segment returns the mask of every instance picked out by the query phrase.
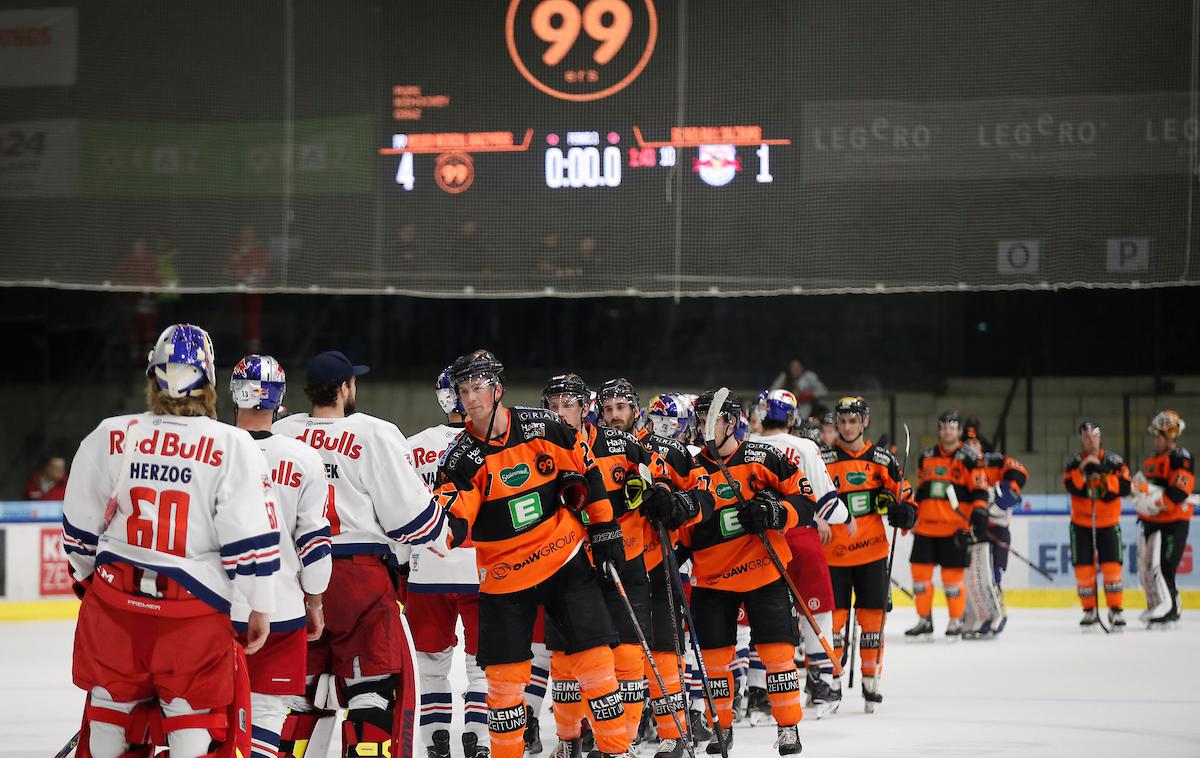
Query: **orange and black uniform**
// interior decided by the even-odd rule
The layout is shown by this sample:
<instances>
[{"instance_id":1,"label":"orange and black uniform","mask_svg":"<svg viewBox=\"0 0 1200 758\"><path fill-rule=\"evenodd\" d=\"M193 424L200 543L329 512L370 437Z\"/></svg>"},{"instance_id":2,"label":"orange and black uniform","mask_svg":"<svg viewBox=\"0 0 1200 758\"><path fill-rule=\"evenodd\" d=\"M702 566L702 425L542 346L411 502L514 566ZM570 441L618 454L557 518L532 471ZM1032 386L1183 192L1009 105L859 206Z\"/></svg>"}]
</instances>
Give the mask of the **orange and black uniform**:
<instances>
[{"instance_id":1,"label":"orange and black uniform","mask_svg":"<svg viewBox=\"0 0 1200 758\"><path fill-rule=\"evenodd\" d=\"M706 450L699 457L699 464L713 480L714 512L710 519L680 529L680 542L693 550L692 615L698 627L694 630L702 649L722 728L732 725L733 677L731 667L734 658L738 609L744 604L751 628L751 640L767 670L767 689L773 715L780 726L796 725L802 717L801 688L794 656L799 632L788 588L758 536L748 533L740 520L735 486L748 501L764 488L777 492L786 508L786 522L781 530L768 530L765 535L785 567L792 557L784 533L801 522L810 522L815 511L811 486L802 472L775 446L743 441L725 463L734 482L731 486Z\"/></svg>"},{"instance_id":2,"label":"orange and black uniform","mask_svg":"<svg viewBox=\"0 0 1200 758\"><path fill-rule=\"evenodd\" d=\"M613 514L621 528L624 539L625 561L618 573L640 627L646 630L650 628L650 589L643 555L647 521L626 495L626 479L640 478L639 469L643 464L652 470L658 467L657 457L626 432L613 428L584 424L582 435L588 444ZM615 625L619 642L614 650L615 668L624 710L625 727L630 740L636 737L645 701L645 662L637 631L614 585L601 584L610 617ZM567 663L566 642L554 619L546 618L546 645L551 651L552 700L558 738L575 739L580 737L582 719L586 717L586 708L580 695L578 682Z\"/></svg>"},{"instance_id":3,"label":"orange and black uniform","mask_svg":"<svg viewBox=\"0 0 1200 758\"><path fill-rule=\"evenodd\" d=\"M1124 553L1120 524L1122 498L1131 494L1131 483L1128 467L1120 456L1112 452L1100 450L1097 456L1099 464L1082 464L1082 454L1076 454L1068 463L1064 471L1064 487L1071 497L1070 540L1072 562L1077 582L1077 593L1084 611L1095 608L1097 603L1097 559L1103 576L1106 601L1109 608L1123 608L1122 568Z\"/></svg>"},{"instance_id":4,"label":"orange and black uniform","mask_svg":"<svg viewBox=\"0 0 1200 758\"><path fill-rule=\"evenodd\" d=\"M963 590L964 571L969 562L966 539L958 533L968 531L971 511L987 506L987 484L981 453L963 443L949 451L939 444L922 452L917 461L918 484L916 494L918 512L910 561L913 579L913 590L918 614L923 617L931 616L933 597L933 567L940 565L950 619L961 619L965 609ZM947 493L951 487L960 505L954 509Z\"/></svg>"},{"instance_id":5,"label":"orange and black uniform","mask_svg":"<svg viewBox=\"0 0 1200 758\"><path fill-rule=\"evenodd\" d=\"M1188 498L1192 495L1195 486L1193 457L1184 447L1175 448L1145 459L1143 472L1149 482L1163 488L1161 500L1162 510L1154 516L1140 515L1146 537L1156 532L1162 532L1160 560L1160 567L1173 599L1176 595L1176 574L1186 546L1190 520L1194 509ZM1176 604L1173 609L1177 613L1179 609Z\"/></svg>"},{"instance_id":6,"label":"orange and black uniform","mask_svg":"<svg viewBox=\"0 0 1200 758\"><path fill-rule=\"evenodd\" d=\"M862 628L861 647L863 676L879 675L882 652L882 630L889 588L887 561L889 554L888 527L876 503L880 493L887 492L899 502L915 509L911 491L895 456L891 451L868 441L862 450L854 452L835 441L834 446L823 453L823 459L839 496L847 505L856 524L856 533L851 537L848 524L831 524L832 539L825 547L834 593L833 623L835 656L841 657L844 644L844 630L849 614L852 592L858 621Z\"/></svg>"},{"instance_id":7,"label":"orange and black uniform","mask_svg":"<svg viewBox=\"0 0 1200 758\"><path fill-rule=\"evenodd\" d=\"M548 410L518 407L496 411L509 417L506 433L485 443L472 423L449 447L439 471L437 498L453 517L465 521L470 540L474 543L480 576L478 664L485 669L488 682L488 724L492 755L496 758L517 758L524 753L525 706L524 690L529 681L532 635L539 606L558 627L571 666L588 703L598 746L606 752L620 753L629 748L611 648L618 641L596 575L581 547L588 535L577 517L561 506L559 478L565 471L583 475L588 485L583 508L592 523L612 521L613 511L587 441Z\"/></svg>"},{"instance_id":8,"label":"orange and black uniform","mask_svg":"<svg viewBox=\"0 0 1200 758\"><path fill-rule=\"evenodd\" d=\"M645 675L650 685L651 704L660 739L677 738L681 736L670 713L677 711L683 714L685 709L679 664L674 648L675 634L683 641L679 592L674 592L676 607L674 614L676 628L672 631L667 585L668 577L666 564L662 560L661 540L657 526L648 519L643 519L646 529L644 557L650 583L651 601L651 624L649 640L655 663L666 687L666 693L662 692L647 660ZM699 523L712 515L711 477L698 463L684 444L675 439L653 434L647 429L640 429L636 435L640 443L655 454L652 472L656 482L668 482L675 490L692 490L701 506L693 522ZM674 550L678 537L675 533L667 535L672 542L667 548Z\"/></svg>"}]
</instances>

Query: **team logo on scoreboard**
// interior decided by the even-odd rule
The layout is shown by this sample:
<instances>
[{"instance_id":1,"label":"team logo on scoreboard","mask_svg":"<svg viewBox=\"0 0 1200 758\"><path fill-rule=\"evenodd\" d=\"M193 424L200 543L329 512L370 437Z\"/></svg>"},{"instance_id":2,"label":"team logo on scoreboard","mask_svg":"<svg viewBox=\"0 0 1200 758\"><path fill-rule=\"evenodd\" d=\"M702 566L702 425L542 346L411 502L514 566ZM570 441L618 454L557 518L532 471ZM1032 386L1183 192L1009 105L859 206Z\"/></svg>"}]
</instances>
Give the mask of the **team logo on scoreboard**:
<instances>
[{"instance_id":1,"label":"team logo on scoreboard","mask_svg":"<svg viewBox=\"0 0 1200 758\"><path fill-rule=\"evenodd\" d=\"M468 153L446 153L438 156L435 166L434 173L435 181L440 188L449 194L458 194L467 190L473 182L474 176L474 170L473 161Z\"/></svg>"},{"instance_id":2,"label":"team logo on scoreboard","mask_svg":"<svg viewBox=\"0 0 1200 758\"><path fill-rule=\"evenodd\" d=\"M733 180L737 172L741 170L741 162L736 153L735 145L703 145L698 148L699 153L693 164L693 171L697 173L703 181L711 186L718 187L726 185Z\"/></svg>"},{"instance_id":3,"label":"team logo on scoreboard","mask_svg":"<svg viewBox=\"0 0 1200 758\"><path fill-rule=\"evenodd\" d=\"M522 76L540 91L555 98L578 102L599 100L622 90L639 76L651 58L657 41L658 21L653 0L510 0L505 23L505 36L510 57Z\"/></svg>"}]
</instances>

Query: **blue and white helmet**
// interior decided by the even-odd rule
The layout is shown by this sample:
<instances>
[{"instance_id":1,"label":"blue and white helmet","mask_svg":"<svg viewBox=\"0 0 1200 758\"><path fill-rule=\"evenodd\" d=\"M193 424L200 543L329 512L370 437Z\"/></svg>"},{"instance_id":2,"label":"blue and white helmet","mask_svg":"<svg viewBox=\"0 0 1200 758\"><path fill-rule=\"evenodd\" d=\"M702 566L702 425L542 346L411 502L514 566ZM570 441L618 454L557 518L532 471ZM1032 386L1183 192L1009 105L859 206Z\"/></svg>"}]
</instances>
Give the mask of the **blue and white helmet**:
<instances>
[{"instance_id":1,"label":"blue and white helmet","mask_svg":"<svg viewBox=\"0 0 1200 758\"><path fill-rule=\"evenodd\" d=\"M241 359L232 372L230 386L233 401L238 408L245 409L276 410L281 406L286 389L286 378L284 370L276 359L268 355L250 354Z\"/></svg>"},{"instance_id":2,"label":"blue and white helmet","mask_svg":"<svg viewBox=\"0 0 1200 758\"><path fill-rule=\"evenodd\" d=\"M759 406L762 419L777 422L784 422L790 427L794 420L798 404L795 394L785 389L776 389L763 393L760 397Z\"/></svg>"},{"instance_id":3,"label":"blue and white helmet","mask_svg":"<svg viewBox=\"0 0 1200 758\"><path fill-rule=\"evenodd\" d=\"M646 414L653 433L660 436L678 439L684 434L691 416L691 410L690 406L681 395L670 393L663 393L652 398L648 406Z\"/></svg>"},{"instance_id":4,"label":"blue and white helmet","mask_svg":"<svg viewBox=\"0 0 1200 758\"><path fill-rule=\"evenodd\" d=\"M447 365L440 373L435 383L435 390L440 406L445 414L456 413L462 415L466 414L451 377L451 365Z\"/></svg>"},{"instance_id":5,"label":"blue and white helmet","mask_svg":"<svg viewBox=\"0 0 1200 758\"><path fill-rule=\"evenodd\" d=\"M200 327L188 324L177 324L168 327L161 333L148 356L147 376L154 378L160 388L170 397L179 398L198 395L206 385L215 387L215 356L210 335Z\"/></svg>"}]
</instances>

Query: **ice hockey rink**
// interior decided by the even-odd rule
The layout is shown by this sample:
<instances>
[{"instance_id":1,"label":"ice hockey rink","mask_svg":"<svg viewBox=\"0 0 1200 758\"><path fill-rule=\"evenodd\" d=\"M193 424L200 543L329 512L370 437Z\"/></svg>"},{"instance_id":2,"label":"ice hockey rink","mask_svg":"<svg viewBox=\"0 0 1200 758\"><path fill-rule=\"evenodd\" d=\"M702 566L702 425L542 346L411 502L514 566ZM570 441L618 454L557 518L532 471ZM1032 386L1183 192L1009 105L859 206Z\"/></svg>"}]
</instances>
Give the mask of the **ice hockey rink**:
<instances>
[{"instance_id":1,"label":"ice hockey rink","mask_svg":"<svg viewBox=\"0 0 1200 758\"><path fill-rule=\"evenodd\" d=\"M912 608L898 608L887 622L888 644L882 688L886 700L873 716L864 713L858 692L848 692L839 713L820 721L805 720L800 726L805 755L845 758L856 756L1018 756L1025 758L1164 756L1183 758L1200 755L1200 627L1193 610L1175 630L1149 632L1136 624L1136 611L1130 613L1131 626L1124 634L1081 633L1076 609L1010 609L1010 626L998 640L947 643L941 636L945 610L934 609L938 632L933 642L906 642L901 632L914 621ZM0 623L0 733L0 757L53 756L78 728L82 695L69 682L73 621ZM773 756L774 728L737 725L732 756ZM555 743L552 718L546 714L541 726L547 755ZM457 689L465 682L460 656L454 674ZM653 755L653 747L644 746L641 755Z\"/></svg>"}]
</instances>

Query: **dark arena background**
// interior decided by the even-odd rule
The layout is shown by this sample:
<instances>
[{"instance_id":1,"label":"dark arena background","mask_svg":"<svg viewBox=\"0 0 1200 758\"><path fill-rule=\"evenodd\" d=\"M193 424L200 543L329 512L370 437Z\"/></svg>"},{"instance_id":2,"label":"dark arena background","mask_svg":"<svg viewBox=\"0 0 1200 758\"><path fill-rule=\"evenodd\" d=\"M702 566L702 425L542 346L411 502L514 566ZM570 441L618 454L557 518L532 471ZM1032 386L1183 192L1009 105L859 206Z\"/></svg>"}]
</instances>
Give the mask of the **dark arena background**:
<instances>
[{"instance_id":1,"label":"dark arena background","mask_svg":"<svg viewBox=\"0 0 1200 758\"><path fill-rule=\"evenodd\" d=\"M1056 607L1073 634L1077 602L1067 540L1063 463L1079 450L1078 424L1090 418L1134 472L1154 447L1147 422L1166 407L1200 427L1200 0L1047 0L998 3L963 0L271 0L260 1L0 0L0 387L7 399L0 464L0 618L74 618L52 503L32 506L23 489L50 457L70 462L80 441L104 416L144 411L146 354L163 327L185 321L208 329L216 346L221 420L235 417L226 387L232 366L248 352L275 355L289 374L288 409L308 411L301 389L308 357L335 348L372 369L359 383L358 408L414 433L443 419L432 389L439 371L461 353L486 346L506 365L509 397L534 406L547 376L575 370L592 386L623 375L649 400L656 392L696 392L725 385L750 401L797 358L822 380L814 414L844 395L864 395L872 409L869 435L917 453L937 441L937 415L951 408L978 419L989 444L1023 461L1031 474L1012 543L1052 579L1015 564L1006 581L1010 606ZM54 674L61 709L48 736L28 726L0 755L52 754L79 713L67 670L69 629ZM1200 603L1200 571L1192 567L1193 535L1178 577L1186 608ZM1081 743L1038 732L1022 755L1070 755ZM1195 720L1172 724L1171 756L1200 752ZM1137 597L1136 555L1125 555L1127 597ZM1125 543L1138 534L1133 508L1126 506ZM904 547L895 574L911 584ZM1195 693L1168 697L1195 710Z\"/></svg>"}]
</instances>

